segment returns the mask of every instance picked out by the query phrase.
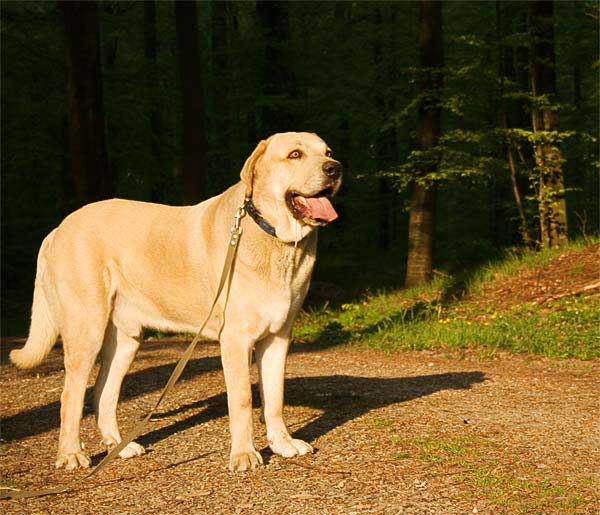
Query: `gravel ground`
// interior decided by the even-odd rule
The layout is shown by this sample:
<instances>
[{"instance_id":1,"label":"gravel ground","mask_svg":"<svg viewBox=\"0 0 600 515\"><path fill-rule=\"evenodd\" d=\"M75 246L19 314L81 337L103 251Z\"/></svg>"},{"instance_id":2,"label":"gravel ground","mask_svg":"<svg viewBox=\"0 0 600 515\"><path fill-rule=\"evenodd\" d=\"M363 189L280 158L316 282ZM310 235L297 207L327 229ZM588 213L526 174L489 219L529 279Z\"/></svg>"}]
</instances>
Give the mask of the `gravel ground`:
<instances>
[{"instance_id":1,"label":"gravel ground","mask_svg":"<svg viewBox=\"0 0 600 515\"><path fill-rule=\"evenodd\" d=\"M149 450L143 457L116 461L97 476L79 484L73 492L37 499L0 502L2 514L118 514L177 513L210 514L460 514L483 513L600 514L599 487L600 471L599 426L600 361L554 360L502 354L489 361L477 359L477 354L448 354L441 352L384 353L350 347L324 349L297 344L289 358L286 385L286 421L295 435L310 442L317 451L312 455L290 459L273 456L266 446L265 432L255 409L255 443L265 459L265 466L253 472L233 474L227 470L229 441L225 391L217 344L200 345L184 376L140 441ZM39 368L22 373L7 364L6 352L23 341L3 340L0 385L1 421L0 476L3 488L40 488L81 476L83 472L54 471L53 465L59 430L59 401L63 378L61 348L57 347ZM128 428L148 409L164 384L184 344L180 339L145 342L124 384L120 412L121 427ZM94 464L104 455L87 401L81 434Z\"/></svg>"}]
</instances>

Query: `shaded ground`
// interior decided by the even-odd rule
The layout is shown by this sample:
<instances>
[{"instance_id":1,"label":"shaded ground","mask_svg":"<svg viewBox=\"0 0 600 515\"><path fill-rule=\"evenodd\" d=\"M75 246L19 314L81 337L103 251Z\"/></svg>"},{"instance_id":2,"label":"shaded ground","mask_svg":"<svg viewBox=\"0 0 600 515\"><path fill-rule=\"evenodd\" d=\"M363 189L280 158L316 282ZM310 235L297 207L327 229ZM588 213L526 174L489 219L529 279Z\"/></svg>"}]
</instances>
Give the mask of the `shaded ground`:
<instances>
[{"instance_id":1,"label":"shaded ground","mask_svg":"<svg viewBox=\"0 0 600 515\"><path fill-rule=\"evenodd\" d=\"M309 440L318 451L313 455L288 460L269 454L256 410L255 441L265 458L266 466L248 474L232 474L227 471L229 441L224 386L216 344L201 347L161 414L140 441L150 449L146 455L129 461L118 460L98 476L81 484L74 493L22 501L0 501L0 510L6 514L229 513L258 514L354 514L597 513L600 503L597 494L599 483L599 421L600 362L559 361L505 355L491 362L428 351L386 354L349 348L320 349L298 344L289 360L286 391L288 423L297 436ZM59 402L63 376L60 347L36 371L18 372L3 360L0 395L3 443L0 454L2 486L17 488L55 485L80 473L55 472L53 464L58 438ZM183 343L157 341L145 343L125 383L120 412L122 424L127 428L148 408L167 378ZM83 423L83 438L95 464L102 452L89 408ZM12 343L3 344L3 358Z\"/></svg>"}]
</instances>

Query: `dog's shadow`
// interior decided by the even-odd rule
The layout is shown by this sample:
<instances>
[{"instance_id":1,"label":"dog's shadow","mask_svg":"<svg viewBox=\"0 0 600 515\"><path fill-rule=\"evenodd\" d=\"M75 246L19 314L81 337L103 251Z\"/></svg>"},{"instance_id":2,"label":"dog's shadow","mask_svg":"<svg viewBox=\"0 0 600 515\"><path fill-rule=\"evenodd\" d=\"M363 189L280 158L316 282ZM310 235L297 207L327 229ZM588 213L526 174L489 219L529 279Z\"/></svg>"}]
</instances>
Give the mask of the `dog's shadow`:
<instances>
[{"instance_id":1,"label":"dog's shadow","mask_svg":"<svg viewBox=\"0 0 600 515\"><path fill-rule=\"evenodd\" d=\"M456 372L409 377L385 378L338 375L328 376L315 376L287 379L285 385L286 405L308 407L321 412L306 424L293 432L293 436L311 442L324 435L333 429L376 409L430 395L437 392L451 389L460 390L467 389L485 380L485 374L478 371L473 372ZM187 429L227 415L227 405L226 392L202 400L184 405L174 410L157 415L157 419L178 415L204 407L202 411L145 434L137 441L145 446L150 446L174 434ZM258 390L254 384L253 389L254 406L259 406Z\"/></svg>"},{"instance_id":2,"label":"dog's shadow","mask_svg":"<svg viewBox=\"0 0 600 515\"><path fill-rule=\"evenodd\" d=\"M11 416L0 419L0 437L6 441L19 440L23 438L40 434L59 427L60 423L60 400L52 402L23 411ZM132 399L157 391L166 383L174 368L174 363L167 363L147 368L127 374L124 380L120 397L120 401ZM212 356L190 360L180 378L180 382L191 380L205 373L220 369L221 365L220 356ZM52 363L46 363L28 374L36 373L41 369L43 374L53 374L62 368L62 355L60 361L54 359ZM84 415L92 410L92 403L93 387L88 387L86 391L86 403L84 409Z\"/></svg>"},{"instance_id":3,"label":"dog's shadow","mask_svg":"<svg viewBox=\"0 0 600 515\"><path fill-rule=\"evenodd\" d=\"M405 402L441 391L469 389L473 385L485 381L485 376L481 371L470 372L457 372L409 377L383 378L339 375L299 377L286 380L285 389L286 405L312 408L320 413L294 431L294 436L311 442L333 429L370 411L393 404ZM143 446L150 446L176 433L192 427L227 415L227 405L226 392L190 403L171 411L157 414L156 418L166 418L177 415L177 421L144 434L138 440ZM39 434L60 427L60 404L58 400L16 414L0 420L1 437L5 441L12 441ZM122 400L132 399L159 389L168 380L174 364L163 364L134 372L126 376L121 395ZM182 381L191 380L207 372L220 369L221 364L219 355L191 360L181 377ZM253 392L255 406L259 405L257 390L254 385ZM183 417L179 416L191 411L196 413ZM87 398L91 397L92 389L88 387Z\"/></svg>"}]
</instances>

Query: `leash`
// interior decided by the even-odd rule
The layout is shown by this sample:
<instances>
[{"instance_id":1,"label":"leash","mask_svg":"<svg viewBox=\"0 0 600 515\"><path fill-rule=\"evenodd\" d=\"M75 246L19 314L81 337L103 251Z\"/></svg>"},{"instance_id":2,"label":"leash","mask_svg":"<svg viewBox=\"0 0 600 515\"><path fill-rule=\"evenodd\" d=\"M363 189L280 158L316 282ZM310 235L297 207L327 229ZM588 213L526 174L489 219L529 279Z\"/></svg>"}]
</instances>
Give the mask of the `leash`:
<instances>
[{"instance_id":1,"label":"leash","mask_svg":"<svg viewBox=\"0 0 600 515\"><path fill-rule=\"evenodd\" d=\"M234 222L230 229L231 234L218 288L208 313L201 325L196 335L181 356L155 404L142 420L131 429L119 444L115 447L99 462L97 466L84 476L66 485L35 490L18 490L0 491L0 499L19 499L32 498L68 492L80 483L96 475L110 464L126 446L141 434L160 405L180 377L201 338L201 334L209 320L226 283L229 276L229 280L225 295L225 306L227 305L234 261L240 237L242 233L240 222L246 213L247 198L243 205L238 208L234 216Z\"/></svg>"}]
</instances>

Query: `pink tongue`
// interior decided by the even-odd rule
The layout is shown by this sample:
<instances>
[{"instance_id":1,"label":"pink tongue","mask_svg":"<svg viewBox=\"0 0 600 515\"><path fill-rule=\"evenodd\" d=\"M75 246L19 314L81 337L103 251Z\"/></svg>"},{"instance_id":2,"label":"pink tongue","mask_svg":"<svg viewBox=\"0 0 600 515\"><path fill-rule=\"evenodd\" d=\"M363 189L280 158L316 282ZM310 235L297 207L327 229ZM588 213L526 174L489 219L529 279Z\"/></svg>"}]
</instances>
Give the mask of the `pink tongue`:
<instances>
[{"instance_id":1,"label":"pink tongue","mask_svg":"<svg viewBox=\"0 0 600 515\"><path fill-rule=\"evenodd\" d=\"M318 197L308 198L299 196L295 199L301 205L300 207L303 215L310 218L322 220L328 222L335 220L338 216L330 201L325 197Z\"/></svg>"}]
</instances>

